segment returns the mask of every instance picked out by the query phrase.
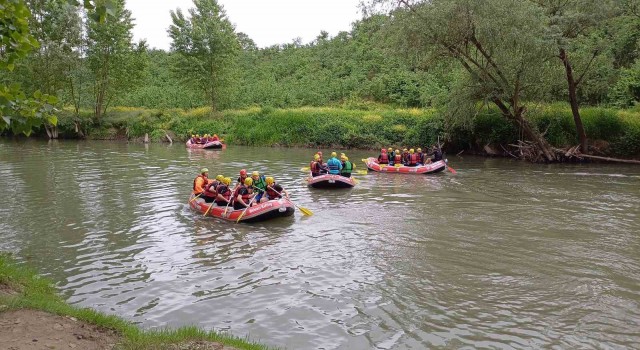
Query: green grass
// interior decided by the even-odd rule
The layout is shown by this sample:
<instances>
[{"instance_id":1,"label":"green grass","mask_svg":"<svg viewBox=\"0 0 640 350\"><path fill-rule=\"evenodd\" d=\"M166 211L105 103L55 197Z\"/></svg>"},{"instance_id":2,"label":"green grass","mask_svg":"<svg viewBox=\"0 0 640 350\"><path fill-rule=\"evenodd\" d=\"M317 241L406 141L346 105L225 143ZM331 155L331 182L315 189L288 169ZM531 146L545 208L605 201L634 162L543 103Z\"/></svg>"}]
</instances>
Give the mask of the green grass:
<instances>
[{"instance_id":1,"label":"green grass","mask_svg":"<svg viewBox=\"0 0 640 350\"><path fill-rule=\"evenodd\" d=\"M207 107L189 110L171 109L166 110L114 107L100 122L91 119L91 111L81 111L79 117L74 117L70 110L64 110L60 115L59 128L63 136L75 136L75 120L91 139L115 139L124 137L133 140L142 138L147 133L153 141L161 141L167 132L175 141L184 141L192 134L217 133L224 136L227 143L242 145L267 146L271 145L313 147L319 146L370 149L384 147L424 146L434 144L439 136L446 135L448 148L452 151L472 148L480 149L487 144L507 144L517 142L519 135L518 130L501 116L495 107L484 108L464 127L448 121L440 110L432 109L395 109L388 106L372 104L364 107L305 107L290 109L282 109L253 107L248 109L213 112ZM610 144L611 155L640 155L640 109L622 110L598 107L582 107L581 114L589 140L603 140ZM528 117L554 146L561 147L578 145L571 109L567 103L539 104L528 104Z\"/></svg>"},{"instance_id":2,"label":"green grass","mask_svg":"<svg viewBox=\"0 0 640 350\"><path fill-rule=\"evenodd\" d=\"M169 344L176 344L191 341L210 341L217 342L240 349L255 350L266 350L271 348L223 333L202 330L194 326L175 329L155 330L144 330L135 325L116 316L106 315L91 309L74 307L64 302L58 295L56 290L48 280L40 277L32 270L17 264L8 254L0 254L0 285L4 284L19 293L12 295L5 295L0 292L0 312L25 308L45 311L56 315L71 316L90 324L116 331L121 337L121 342L116 349L160 349Z\"/></svg>"}]
</instances>

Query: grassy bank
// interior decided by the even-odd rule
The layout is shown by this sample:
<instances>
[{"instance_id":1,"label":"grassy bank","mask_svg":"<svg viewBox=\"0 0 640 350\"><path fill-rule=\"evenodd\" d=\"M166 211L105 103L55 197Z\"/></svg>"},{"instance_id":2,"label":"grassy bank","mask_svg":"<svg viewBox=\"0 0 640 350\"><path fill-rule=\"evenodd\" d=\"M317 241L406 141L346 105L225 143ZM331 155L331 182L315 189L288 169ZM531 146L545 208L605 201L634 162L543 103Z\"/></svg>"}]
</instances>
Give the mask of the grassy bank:
<instances>
[{"instance_id":1,"label":"grassy bank","mask_svg":"<svg viewBox=\"0 0 640 350\"><path fill-rule=\"evenodd\" d=\"M77 117L69 110L64 110L59 119L60 137L77 137L76 126L90 139L139 139L148 133L152 141L166 140L165 133L177 141L185 141L190 134L217 133L223 135L227 143L260 146L339 146L347 148L377 148L385 146L424 145L434 144L439 135L446 137L448 151L473 150L482 150L485 145L506 145L518 141L519 131L501 117L496 109L490 108L479 109L477 115L462 125L452 125L440 111L433 109L393 109L387 106L375 105L363 105L358 109L319 107L310 107L291 109L255 108L240 110L229 110L213 113L207 108L188 110L172 109L160 110L117 107L110 110L102 120L94 121L90 111L81 111ZM581 112L588 137L604 154L616 156L640 156L640 109L621 110L596 107L584 107ZM566 103L530 106L528 116L554 146L561 147L578 145L570 108Z\"/></svg>"},{"instance_id":2,"label":"grassy bank","mask_svg":"<svg viewBox=\"0 0 640 350\"><path fill-rule=\"evenodd\" d=\"M161 349L173 344L183 344L194 341L209 341L216 342L239 349L265 350L270 348L265 346L249 342L245 340L231 336L210 331L206 331L193 327L185 327L173 330L151 331L143 330L129 322L115 316L106 315L91 309L79 308L66 304L58 295L55 289L47 279L40 278L37 274L23 266L17 264L8 256L0 253L0 312L27 308L45 311L53 314L74 317L78 320L114 331L122 337L117 349ZM10 290L12 293L3 293L2 290Z\"/></svg>"}]
</instances>

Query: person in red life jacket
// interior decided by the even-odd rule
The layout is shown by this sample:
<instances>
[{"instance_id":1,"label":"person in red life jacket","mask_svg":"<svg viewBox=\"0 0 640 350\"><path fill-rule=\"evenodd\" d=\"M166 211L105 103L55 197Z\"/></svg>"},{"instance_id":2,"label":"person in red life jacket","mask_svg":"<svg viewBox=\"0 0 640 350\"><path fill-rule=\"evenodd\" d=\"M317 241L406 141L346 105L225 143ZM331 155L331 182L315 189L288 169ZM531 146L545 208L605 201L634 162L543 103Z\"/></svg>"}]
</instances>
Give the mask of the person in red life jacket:
<instances>
[{"instance_id":1,"label":"person in red life jacket","mask_svg":"<svg viewBox=\"0 0 640 350\"><path fill-rule=\"evenodd\" d=\"M246 178L244 182L238 189L235 196L233 204L236 210L240 209L244 209L248 207L255 194L253 190L253 180L250 178Z\"/></svg>"},{"instance_id":2,"label":"person in red life jacket","mask_svg":"<svg viewBox=\"0 0 640 350\"><path fill-rule=\"evenodd\" d=\"M191 144L195 144L196 142L195 136L193 133L190 138L190 140Z\"/></svg>"},{"instance_id":3,"label":"person in red life jacket","mask_svg":"<svg viewBox=\"0 0 640 350\"><path fill-rule=\"evenodd\" d=\"M266 179L267 187L266 192L266 196L263 197L262 201L275 200L282 198L283 193L287 199L289 199L289 195L280 185L276 183L273 177L267 177Z\"/></svg>"},{"instance_id":4,"label":"person in red life jacket","mask_svg":"<svg viewBox=\"0 0 640 350\"><path fill-rule=\"evenodd\" d=\"M211 140L212 141L218 141L220 140L217 134L214 134Z\"/></svg>"},{"instance_id":5,"label":"person in red life jacket","mask_svg":"<svg viewBox=\"0 0 640 350\"><path fill-rule=\"evenodd\" d=\"M414 149L410 149L408 159L407 166L414 167L418 165L419 161L419 157L417 153L416 154Z\"/></svg>"},{"instance_id":6,"label":"person in red life jacket","mask_svg":"<svg viewBox=\"0 0 640 350\"><path fill-rule=\"evenodd\" d=\"M425 154L423 153L421 148L419 148L417 149L418 159L419 157L418 166L419 166L423 165L425 161Z\"/></svg>"},{"instance_id":7,"label":"person in red life jacket","mask_svg":"<svg viewBox=\"0 0 640 350\"><path fill-rule=\"evenodd\" d=\"M235 187L234 186L234 191L235 191L242 185L243 185L247 177L248 177L246 169L242 169L240 172L240 176L237 180L237 183Z\"/></svg>"},{"instance_id":8,"label":"person in red life jacket","mask_svg":"<svg viewBox=\"0 0 640 350\"><path fill-rule=\"evenodd\" d=\"M319 164L320 156L317 154L314 155L314 159L310 164L310 169L312 177L315 177L320 175L320 162Z\"/></svg>"},{"instance_id":9,"label":"person in red life jacket","mask_svg":"<svg viewBox=\"0 0 640 350\"><path fill-rule=\"evenodd\" d=\"M401 153L397 148L394 153L394 164L395 166L399 166L402 165L402 155Z\"/></svg>"},{"instance_id":10,"label":"person in red life jacket","mask_svg":"<svg viewBox=\"0 0 640 350\"><path fill-rule=\"evenodd\" d=\"M208 179L208 169L206 168L202 168L199 175L194 179L193 184L193 194L196 195L200 195L204 192L205 188L205 186L209 184L213 180Z\"/></svg>"},{"instance_id":11,"label":"person in red life jacket","mask_svg":"<svg viewBox=\"0 0 640 350\"><path fill-rule=\"evenodd\" d=\"M214 201L217 197L217 187L221 184L221 180L224 179L224 175L217 175L216 178L204 186L204 192L202 196L205 200L205 202L210 203Z\"/></svg>"},{"instance_id":12,"label":"person in red life jacket","mask_svg":"<svg viewBox=\"0 0 640 350\"><path fill-rule=\"evenodd\" d=\"M389 164L389 156L386 149L381 149L381 152L379 156L378 157L378 163L381 164Z\"/></svg>"},{"instance_id":13,"label":"person in red life jacket","mask_svg":"<svg viewBox=\"0 0 640 350\"><path fill-rule=\"evenodd\" d=\"M231 178L225 177L217 187L216 189L217 195L215 201L218 206L227 206L231 200L232 192L229 187L231 183Z\"/></svg>"}]
</instances>

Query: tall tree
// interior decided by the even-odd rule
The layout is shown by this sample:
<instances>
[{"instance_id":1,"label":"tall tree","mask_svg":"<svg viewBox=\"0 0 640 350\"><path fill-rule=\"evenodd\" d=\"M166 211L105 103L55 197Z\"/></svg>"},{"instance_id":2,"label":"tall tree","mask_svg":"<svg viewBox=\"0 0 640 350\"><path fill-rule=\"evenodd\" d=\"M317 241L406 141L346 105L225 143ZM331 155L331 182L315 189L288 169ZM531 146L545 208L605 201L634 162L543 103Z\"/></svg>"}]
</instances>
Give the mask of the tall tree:
<instances>
[{"instance_id":1,"label":"tall tree","mask_svg":"<svg viewBox=\"0 0 640 350\"><path fill-rule=\"evenodd\" d=\"M546 22L550 28L549 35L557 47L557 55L564 68L567 85L568 99L571 107L572 113L582 153L588 153L588 140L580 114L580 107L578 89L593 70L593 64L599 57L603 57L608 48L602 46L609 41L598 38L597 31L610 19L616 15L618 8L616 2L609 0L531 0L543 8L548 18ZM606 62L598 62L601 66Z\"/></svg>"},{"instance_id":2,"label":"tall tree","mask_svg":"<svg viewBox=\"0 0 640 350\"><path fill-rule=\"evenodd\" d=\"M237 56L240 50L240 45L234 27L229 21L223 8L216 0L194 0L195 8L189 10L190 18L186 18L180 9L171 12L172 22L168 32L172 40L171 49L178 54L174 67L176 72L183 80L185 84L197 86L206 96L213 110L217 109L222 97L222 88L230 82L229 75L236 64Z\"/></svg>"},{"instance_id":3,"label":"tall tree","mask_svg":"<svg viewBox=\"0 0 640 350\"><path fill-rule=\"evenodd\" d=\"M468 72L468 83L459 85L457 93L465 95L465 100L471 104L478 100L489 101L497 106L503 116L517 127L530 143L532 152L525 152L524 156L536 161L556 161L557 157L552 147L526 117L526 101L535 98L545 65L543 63L551 54L552 47L546 42L539 40L545 30L543 26L544 14L534 4L513 0L441 0L419 1L401 0L394 16L406 29L407 44L419 50L432 52L433 57L447 56L457 61ZM394 1L374 0L374 4L385 3L396 3Z\"/></svg>"},{"instance_id":4,"label":"tall tree","mask_svg":"<svg viewBox=\"0 0 640 350\"><path fill-rule=\"evenodd\" d=\"M115 97L120 94L138 85L142 78L146 64L146 43L143 41L136 44L132 43L132 32L133 24L130 11L125 9L125 0L114 0L113 16L109 16L102 20L97 14L97 8L87 10L89 16L87 29L88 35L87 60L94 77L94 117L99 121Z\"/></svg>"}]
</instances>

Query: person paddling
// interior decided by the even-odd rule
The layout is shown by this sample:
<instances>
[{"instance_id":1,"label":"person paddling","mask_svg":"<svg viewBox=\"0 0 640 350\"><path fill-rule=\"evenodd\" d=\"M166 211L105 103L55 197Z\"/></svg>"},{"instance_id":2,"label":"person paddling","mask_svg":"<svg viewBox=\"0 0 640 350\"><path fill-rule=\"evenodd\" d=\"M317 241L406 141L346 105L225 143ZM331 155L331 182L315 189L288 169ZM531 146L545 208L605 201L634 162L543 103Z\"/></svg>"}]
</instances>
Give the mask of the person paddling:
<instances>
[{"instance_id":1,"label":"person paddling","mask_svg":"<svg viewBox=\"0 0 640 350\"><path fill-rule=\"evenodd\" d=\"M315 177L320 175L321 168L319 160L320 160L320 156L317 154L314 155L314 159L310 164L310 169L312 177Z\"/></svg>"},{"instance_id":2,"label":"person paddling","mask_svg":"<svg viewBox=\"0 0 640 350\"><path fill-rule=\"evenodd\" d=\"M218 141L220 140L217 134L214 134L211 140L211 141L216 142L214 141Z\"/></svg>"},{"instance_id":3,"label":"person paddling","mask_svg":"<svg viewBox=\"0 0 640 350\"><path fill-rule=\"evenodd\" d=\"M388 165L392 167L394 166L395 158L395 152L392 150L394 149L390 147L387 151L388 159L389 157Z\"/></svg>"},{"instance_id":4,"label":"person paddling","mask_svg":"<svg viewBox=\"0 0 640 350\"><path fill-rule=\"evenodd\" d=\"M204 186L204 192L202 196L203 199L204 197L205 202L210 203L214 201L216 199L217 195L217 188L220 184L222 179L224 179L224 175L217 175L216 178Z\"/></svg>"},{"instance_id":5,"label":"person paddling","mask_svg":"<svg viewBox=\"0 0 640 350\"><path fill-rule=\"evenodd\" d=\"M280 185L276 183L273 177L267 177L266 180L267 186L265 198L263 198L263 202L270 200L276 200L282 198L282 193L289 200L289 195Z\"/></svg>"},{"instance_id":6,"label":"person paddling","mask_svg":"<svg viewBox=\"0 0 640 350\"><path fill-rule=\"evenodd\" d=\"M398 167L402 165L402 155L399 150L400 149L396 149L394 153L394 165Z\"/></svg>"},{"instance_id":7,"label":"person paddling","mask_svg":"<svg viewBox=\"0 0 640 350\"><path fill-rule=\"evenodd\" d=\"M231 178L225 177L217 187L216 192L217 192L217 196L215 201L218 206L227 206L231 200L231 194L232 196L231 190L229 187L231 183Z\"/></svg>"},{"instance_id":8,"label":"person paddling","mask_svg":"<svg viewBox=\"0 0 640 350\"><path fill-rule=\"evenodd\" d=\"M409 154L407 158L408 160L406 165L412 167L418 166L419 160L418 154L416 154L414 149L413 148L409 150Z\"/></svg>"},{"instance_id":9,"label":"person paddling","mask_svg":"<svg viewBox=\"0 0 640 350\"><path fill-rule=\"evenodd\" d=\"M378 163L381 164L389 164L389 156L386 149L381 149L381 152L379 156L378 157Z\"/></svg>"},{"instance_id":10,"label":"person paddling","mask_svg":"<svg viewBox=\"0 0 640 350\"><path fill-rule=\"evenodd\" d=\"M243 185L248 176L247 175L247 171L246 169L242 169L240 172L240 176L238 177L236 186L234 187L234 191L235 191L242 185Z\"/></svg>"},{"instance_id":11,"label":"person paddling","mask_svg":"<svg viewBox=\"0 0 640 350\"><path fill-rule=\"evenodd\" d=\"M417 149L418 159L418 165L420 166L424 164L425 160L425 154L423 153L421 148L419 148Z\"/></svg>"},{"instance_id":12,"label":"person paddling","mask_svg":"<svg viewBox=\"0 0 640 350\"><path fill-rule=\"evenodd\" d=\"M337 159L337 155L336 151L331 153L331 157L327 162L327 166L329 170L329 174L336 175L340 174L340 172L342 169L342 163Z\"/></svg>"},{"instance_id":13,"label":"person paddling","mask_svg":"<svg viewBox=\"0 0 640 350\"><path fill-rule=\"evenodd\" d=\"M252 180L254 189L256 192L256 198L255 202L259 202L262 198L267 186L265 176L260 174L257 170L252 173Z\"/></svg>"},{"instance_id":14,"label":"person paddling","mask_svg":"<svg viewBox=\"0 0 640 350\"><path fill-rule=\"evenodd\" d=\"M193 194L197 196L202 195L205 190L205 186L209 184L212 180L208 179L208 169L206 168L202 168L199 175L194 179L193 184Z\"/></svg>"},{"instance_id":15,"label":"person paddling","mask_svg":"<svg viewBox=\"0 0 640 350\"><path fill-rule=\"evenodd\" d=\"M351 162L349 160L347 156L343 155L342 157L341 155L342 165L341 176L346 177L351 177L351 175L356 166Z\"/></svg>"},{"instance_id":16,"label":"person paddling","mask_svg":"<svg viewBox=\"0 0 640 350\"><path fill-rule=\"evenodd\" d=\"M248 207L250 202L254 196L253 187L253 180L250 178L246 178L243 184L238 188L237 193L234 199L233 205L235 210L244 209Z\"/></svg>"}]
</instances>

